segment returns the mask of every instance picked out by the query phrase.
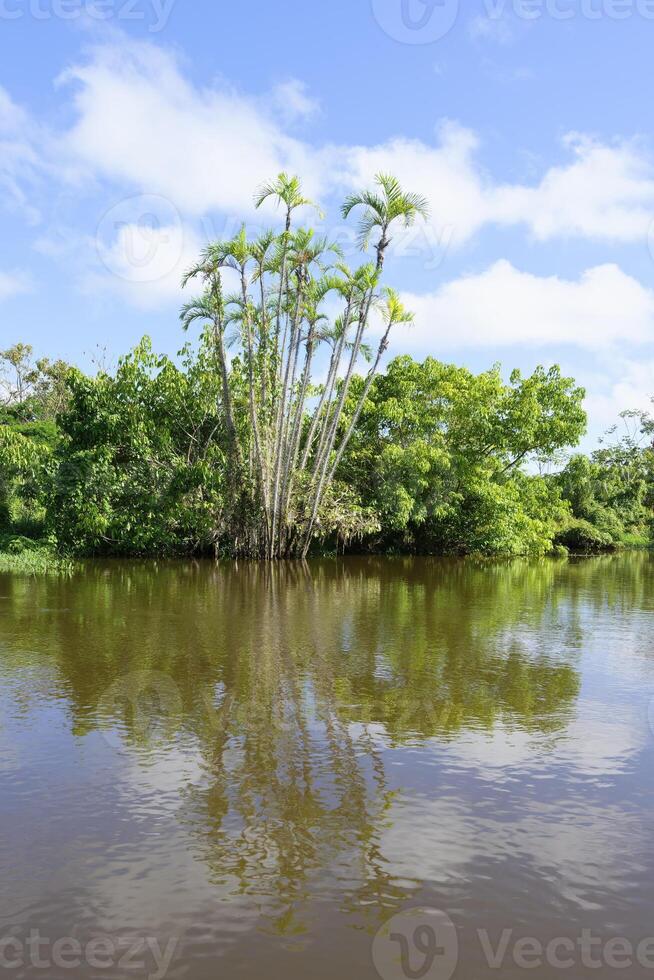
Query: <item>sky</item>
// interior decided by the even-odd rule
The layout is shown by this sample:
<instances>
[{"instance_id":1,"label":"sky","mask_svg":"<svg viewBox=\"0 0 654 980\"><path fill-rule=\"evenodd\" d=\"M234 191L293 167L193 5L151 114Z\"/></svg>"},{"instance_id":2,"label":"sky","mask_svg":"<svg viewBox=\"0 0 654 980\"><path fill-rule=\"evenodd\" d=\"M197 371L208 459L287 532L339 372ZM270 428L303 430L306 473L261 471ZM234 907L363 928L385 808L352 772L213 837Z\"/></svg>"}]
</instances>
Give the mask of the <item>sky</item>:
<instances>
[{"instance_id":1,"label":"sky","mask_svg":"<svg viewBox=\"0 0 654 980\"><path fill-rule=\"evenodd\" d=\"M254 211L254 190L283 169L295 173L326 214L319 224L357 263L353 222L343 225L338 206L346 194L370 185L377 172L393 172L407 189L427 196L431 212L428 223L394 236L385 279L402 293L416 316L414 326L397 329L389 355L431 356L481 371L500 361L505 372L556 363L586 388L590 448L624 409L647 408L654 393L654 152L651 92L654 0L276 0L0 0L0 324L3 348L23 340L39 354L64 358L88 369L99 360L112 362L149 333L157 350L174 355L185 340L180 328L181 276L206 241L232 235L244 220L254 229L279 222L277 211Z\"/></svg>"}]
</instances>

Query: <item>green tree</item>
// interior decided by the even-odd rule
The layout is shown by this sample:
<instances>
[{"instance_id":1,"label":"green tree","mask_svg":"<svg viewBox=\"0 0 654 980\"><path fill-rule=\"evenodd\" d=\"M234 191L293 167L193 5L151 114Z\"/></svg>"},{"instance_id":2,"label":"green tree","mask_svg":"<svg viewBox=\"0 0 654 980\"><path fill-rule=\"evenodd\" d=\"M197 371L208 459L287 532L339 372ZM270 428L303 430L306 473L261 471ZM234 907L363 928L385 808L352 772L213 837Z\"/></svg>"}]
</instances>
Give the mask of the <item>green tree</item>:
<instances>
[{"instance_id":1,"label":"green tree","mask_svg":"<svg viewBox=\"0 0 654 980\"><path fill-rule=\"evenodd\" d=\"M46 358L34 360L32 345L19 343L0 353L0 390L4 392L3 404L6 417L24 421L54 421L57 414L65 408L67 395L66 378L71 365L60 359L53 362Z\"/></svg>"},{"instance_id":2,"label":"green tree","mask_svg":"<svg viewBox=\"0 0 654 980\"><path fill-rule=\"evenodd\" d=\"M70 406L60 420L62 436L57 453L57 469L50 496L50 517L59 541L70 552L86 554L130 554L185 553L212 549L220 538L226 436L218 409L219 383L213 364L213 351L206 336L197 355L185 348L179 368L167 358L155 356L146 337L131 355L121 359L115 377L102 373L93 379L76 372L69 377Z\"/></svg>"},{"instance_id":3,"label":"green tree","mask_svg":"<svg viewBox=\"0 0 654 980\"><path fill-rule=\"evenodd\" d=\"M479 375L429 358L421 364L406 356L393 360L385 374L375 378L340 474L344 482L357 488L363 503L373 509L383 530L380 543L401 548L462 553L540 553L550 550L557 528L567 513L556 488L539 477L526 474L520 469L526 463L546 460L559 449L577 442L586 427L586 417L582 407L584 392L556 368L538 369L527 379L515 371L506 385L497 368Z\"/></svg>"},{"instance_id":4,"label":"green tree","mask_svg":"<svg viewBox=\"0 0 654 980\"><path fill-rule=\"evenodd\" d=\"M654 511L654 449L652 443L654 432L654 420L645 412L627 411L621 414L623 433L616 439L618 428L613 428L602 442L602 446L589 457L578 454L572 457L565 468L555 479L565 500L569 502L573 517L562 530L558 540L571 550L585 552L600 551L635 542L645 543L651 534Z\"/></svg>"},{"instance_id":5,"label":"green tree","mask_svg":"<svg viewBox=\"0 0 654 980\"><path fill-rule=\"evenodd\" d=\"M66 379L70 366L61 360L51 362L48 358L34 359L32 345L19 343L0 353L0 390L4 393L0 407L0 528L6 534L40 536L44 533L47 487L51 471L52 453L57 441L56 414L65 408L67 396Z\"/></svg>"}]
</instances>

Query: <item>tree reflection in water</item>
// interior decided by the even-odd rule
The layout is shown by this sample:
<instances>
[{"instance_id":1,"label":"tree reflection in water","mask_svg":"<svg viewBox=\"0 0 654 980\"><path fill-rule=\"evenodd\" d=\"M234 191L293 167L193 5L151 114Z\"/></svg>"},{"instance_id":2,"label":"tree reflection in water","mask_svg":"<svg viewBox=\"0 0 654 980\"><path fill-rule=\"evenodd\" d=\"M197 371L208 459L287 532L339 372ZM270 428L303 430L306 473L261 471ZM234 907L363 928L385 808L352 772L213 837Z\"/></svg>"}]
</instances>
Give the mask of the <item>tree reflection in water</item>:
<instances>
[{"instance_id":1,"label":"tree reflection in water","mask_svg":"<svg viewBox=\"0 0 654 980\"><path fill-rule=\"evenodd\" d=\"M191 746L201 772L191 785L181 784L178 816L194 854L206 865L216 886L250 897L275 932L296 937L307 927L307 903L329 899L373 918L402 902L421 882L397 878L381 847L398 791L387 770L387 752L434 741L434 745L500 726L558 738L571 718L580 684L576 665L587 617L595 604L625 600L624 575L636 576L628 593L633 603L646 602L649 567L642 564L643 588L638 587L638 562L602 566L602 590L592 588L597 563L512 563L483 566L438 560L352 559L339 562L222 565L185 563L91 564L81 576L32 582L27 589L18 579L3 579L15 626L1 656L3 674L38 662L25 650L42 650L40 665L56 666L56 683L49 676L49 693L65 703L75 733L109 732L144 767L179 745ZM129 678L145 670L152 679L152 691L129 689ZM157 690L160 677L172 682L175 697ZM35 603L49 612L45 619L34 615Z\"/></svg>"}]
</instances>

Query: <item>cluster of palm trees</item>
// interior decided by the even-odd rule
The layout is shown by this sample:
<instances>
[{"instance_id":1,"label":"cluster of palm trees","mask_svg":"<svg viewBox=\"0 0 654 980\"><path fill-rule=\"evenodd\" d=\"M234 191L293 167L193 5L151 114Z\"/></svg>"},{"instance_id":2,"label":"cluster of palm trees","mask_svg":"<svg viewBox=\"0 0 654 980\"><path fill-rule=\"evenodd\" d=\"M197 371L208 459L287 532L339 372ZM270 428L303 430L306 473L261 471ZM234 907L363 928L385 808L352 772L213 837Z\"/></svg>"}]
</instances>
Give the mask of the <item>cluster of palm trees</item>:
<instances>
[{"instance_id":1,"label":"cluster of palm trees","mask_svg":"<svg viewBox=\"0 0 654 980\"><path fill-rule=\"evenodd\" d=\"M339 465L357 422L395 324L412 321L395 291L380 284L393 223L409 226L419 217L427 218L427 204L421 196L405 192L393 176L378 174L375 189L348 197L341 210L344 218L360 208L359 245L366 250L374 234L376 261L352 270L344 263L340 247L308 228L292 225L296 210L315 207L302 193L299 178L283 173L256 194L257 208L270 198L284 209L284 231L268 231L251 241L244 228L232 240L209 244L183 281L202 280L204 292L184 306L181 316L184 329L201 320L214 352L221 393L220 412L224 422L229 489L220 525L233 554L266 559L305 557L314 539L339 530L334 490ZM382 336L374 355L367 342L374 310L383 318ZM321 349L327 349L326 378L317 386L313 375ZM363 359L369 362L365 380L352 400L352 382ZM326 312L336 299L340 313L330 318ZM226 285L236 282L235 292L226 293Z\"/></svg>"}]
</instances>

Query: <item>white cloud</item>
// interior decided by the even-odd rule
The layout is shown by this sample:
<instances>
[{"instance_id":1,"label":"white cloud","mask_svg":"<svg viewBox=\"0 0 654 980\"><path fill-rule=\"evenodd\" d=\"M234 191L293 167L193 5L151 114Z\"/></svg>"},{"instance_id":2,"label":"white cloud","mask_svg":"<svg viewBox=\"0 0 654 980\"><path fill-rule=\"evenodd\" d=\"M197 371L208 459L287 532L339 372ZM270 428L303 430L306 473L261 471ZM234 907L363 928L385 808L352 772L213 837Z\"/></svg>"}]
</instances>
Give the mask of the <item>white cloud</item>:
<instances>
[{"instance_id":1,"label":"white cloud","mask_svg":"<svg viewBox=\"0 0 654 980\"><path fill-rule=\"evenodd\" d=\"M497 219L509 223L525 222L537 239L544 240L559 236L575 236L598 240L624 241L646 240L648 228L654 214L654 176L651 165L639 151L635 144L625 143L608 146L578 134L570 134L565 141L573 156L572 162L548 170L538 185L533 188L508 187L496 189L494 207Z\"/></svg>"},{"instance_id":2,"label":"white cloud","mask_svg":"<svg viewBox=\"0 0 654 980\"><path fill-rule=\"evenodd\" d=\"M23 129L27 122L27 117L23 110L15 104L5 89L0 86L0 134L4 135L17 133Z\"/></svg>"},{"instance_id":3,"label":"white cloud","mask_svg":"<svg viewBox=\"0 0 654 980\"><path fill-rule=\"evenodd\" d=\"M424 193L431 203L433 227L441 238L445 229L452 246L464 244L486 225L523 226L538 240L561 236L610 241L644 240L654 209L654 171L642 147L632 142L603 143L574 133L565 139L565 162L546 170L536 183L503 183L491 177L478 161L479 139L476 133L450 120L441 123L433 143L397 137L375 146L330 145L317 148L289 134L288 125L315 112L315 103L299 80L285 81L266 96L245 95L223 83L202 90L186 79L177 60L164 49L123 39L118 43L95 48L86 62L70 69L62 79L74 87L72 98L78 119L58 143L71 165L84 165L92 175L104 176L144 192L164 195L187 216L218 212L251 214L253 190L283 168L301 174L311 197L323 197L368 184L378 171L392 171L407 187Z\"/></svg>"},{"instance_id":4,"label":"white cloud","mask_svg":"<svg viewBox=\"0 0 654 980\"><path fill-rule=\"evenodd\" d=\"M453 122L446 122L440 128L438 146L430 146L421 141L397 138L376 147L355 147L335 155L338 169L332 171L336 181L352 187L362 187L370 184L377 172L392 172L403 185L426 196L429 200L433 223L439 230L448 229L451 243L458 246L473 236L485 222L488 216L487 187L474 160L474 155L479 143L475 134Z\"/></svg>"},{"instance_id":5,"label":"white cloud","mask_svg":"<svg viewBox=\"0 0 654 980\"><path fill-rule=\"evenodd\" d=\"M491 41L503 45L509 44L516 36L516 22L501 14L493 16L483 14L472 18L468 23L468 32L471 38L476 41Z\"/></svg>"},{"instance_id":6,"label":"white cloud","mask_svg":"<svg viewBox=\"0 0 654 980\"><path fill-rule=\"evenodd\" d=\"M572 158L562 165L549 168L536 185L496 183L484 172L476 157L480 142L474 132L448 121L440 127L438 145L431 146L417 140L396 139L377 147L350 149L347 154L348 169L340 173L343 181L367 184L379 170L393 172L405 186L420 190L430 201L433 225L440 229L449 228L451 244L459 245L469 240L486 225L523 226L538 240L566 237L622 242L647 240L648 229L654 213L654 169L636 144L624 142L608 146L578 134L567 136L563 144Z\"/></svg>"},{"instance_id":7,"label":"white cloud","mask_svg":"<svg viewBox=\"0 0 654 980\"><path fill-rule=\"evenodd\" d=\"M39 213L30 204L25 187L33 184L36 172L42 166L34 146L34 127L28 116L10 97L6 90L0 87L0 189L5 197L5 203L22 208L29 220L36 221Z\"/></svg>"},{"instance_id":8,"label":"white cloud","mask_svg":"<svg viewBox=\"0 0 654 980\"><path fill-rule=\"evenodd\" d=\"M211 210L250 212L255 187L284 168L305 173L310 152L299 142L286 135L257 101L229 88L195 89L182 75L174 57L152 45L125 42L96 49L89 63L66 71L61 81L75 84L73 99L78 118L61 145L73 160L83 161L94 173L125 182L147 193L162 195L187 214L202 214Z\"/></svg>"},{"instance_id":9,"label":"white cloud","mask_svg":"<svg viewBox=\"0 0 654 980\"><path fill-rule=\"evenodd\" d=\"M600 381L595 381L586 400L586 409L596 429L604 431L619 422L620 413L626 410L641 410L654 414L654 360L632 361L620 358L613 366L614 378L604 378Z\"/></svg>"},{"instance_id":10,"label":"white cloud","mask_svg":"<svg viewBox=\"0 0 654 980\"><path fill-rule=\"evenodd\" d=\"M312 117L318 112L320 107L318 101L310 96L306 84L296 79L291 79L276 86L272 94L273 105L280 112L283 119L289 122Z\"/></svg>"},{"instance_id":11,"label":"white cloud","mask_svg":"<svg viewBox=\"0 0 654 980\"><path fill-rule=\"evenodd\" d=\"M500 260L480 274L465 276L447 283L431 294L405 294L404 301L416 314L415 327L404 335L407 345L422 351L456 347L503 347L511 345L572 345L589 350L602 350L618 343L640 344L650 342L654 336L654 294L612 263L588 269L578 280L567 280L556 276L542 277L520 271L506 260Z\"/></svg>"},{"instance_id":12,"label":"white cloud","mask_svg":"<svg viewBox=\"0 0 654 980\"><path fill-rule=\"evenodd\" d=\"M492 177L479 162L480 140L476 133L450 120L441 124L432 143L399 136L376 146L324 146L320 149L288 134L289 125L315 112L315 104L300 81L287 80L265 95L246 95L221 82L201 89L186 78L177 59L165 49L120 37L117 41L92 48L85 62L69 69L61 79L63 98L72 101L75 120L66 132L54 133L38 127L0 88L0 180L25 207L32 205L35 175L48 176L48 201L57 181L80 192L159 195L171 203L185 227L170 239L170 249L181 246L186 260L201 241L197 218L253 216L253 191L282 168L302 175L309 196L322 200L368 184L378 171L391 171L409 188L424 193L431 204L432 220L409 237L411 247L431 251L437 266L446 250L465 244L487 226L523 227L537 240L570 237L601 241L645 241L654 207L654 171L642 146L635 142L603 143L574 133L565 140L565 161L545 170L536 181L503 183ZM420 319L412 343L420 344L435 331L443 342L488 345L562 343L600 349L620 337L639 343L652 336L652 294L612 264L588 270L579 282L532 276L500 261L482 274L453 281L431 295L409 298ZM141 290L134 276L113 275L127 295L142 305L177 293L177 270L150 279ZM103 258L120 269L129 236L139 232L131 217L123 230L102 243ZM406 244L398 229L393 247ZM167 260L157 242L158 259L167 266ZM163 221L158 231L166 232L171 222Z\"/></svg>"},{"instance_id":13,"label":"white cloud","mask_svg":"<svg viewBox=\"0 0 654 980\"><path fill-rule=\"evenodd\" d=\"M18 272L8 273L0 271L0 302L26 292L32 287L29 278L25 274Z\"/></svg>"}]
</instances>

